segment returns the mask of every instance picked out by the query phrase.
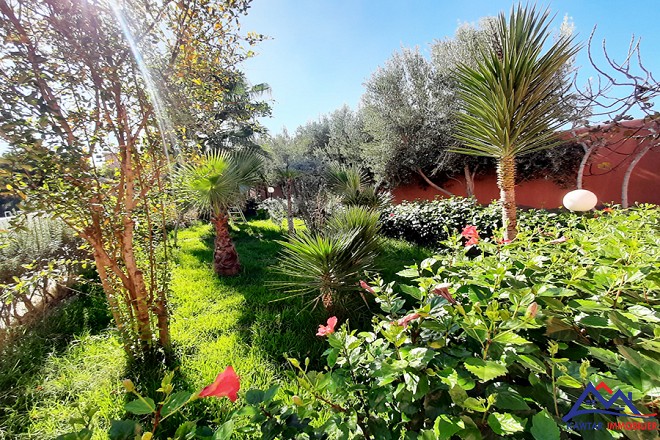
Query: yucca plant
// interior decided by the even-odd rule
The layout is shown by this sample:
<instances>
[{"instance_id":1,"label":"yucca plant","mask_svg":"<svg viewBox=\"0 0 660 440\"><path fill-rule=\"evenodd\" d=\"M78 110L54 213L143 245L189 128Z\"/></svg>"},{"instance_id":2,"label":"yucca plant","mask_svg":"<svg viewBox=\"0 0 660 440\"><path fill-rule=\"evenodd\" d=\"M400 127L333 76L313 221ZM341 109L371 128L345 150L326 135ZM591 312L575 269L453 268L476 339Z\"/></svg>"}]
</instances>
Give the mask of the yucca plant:
<instances>
[{"instance_id":1,"label":"yucca plant","mask_svg":"<svg viewBox=\"0 0 660 440\"><path fill-rule=\"evenodd\" d=\"M356 291L361 274L374 268L374 261L380 250L381 242L378 234L380 226L378 222L379 216L377 212L363 207L352 207L336 213L330 218L326 230L320 233L303 232L287 241L278 242L284 247L281 257L280 271L291 279L277 284L295 295L313 295L315 304L322 303L326 310L333 312L339 296Z\"/></svg>"},{"instance_id":2,"label":"yucca plant","mask_svg":"<svg viewBox=\"0 0 660 440\"><path fill-rule=\"evenodd\" d=\"M364 206L370 208L380 209L391 202L391 196L387 193L379 193L374 185L369 183L368 175L355 166L332 166L327 173L327 179L331 190L340 197L342 203L346 206Z\"/></svg>"},{"instance_id":3,"label":"yucca plant","mask_svg":"<svg viewBox=\"0 0 660 440\"><path fill-rule=\"evenodd\" d=\"M206 153L199 162L186 165L177 174L178 189L185 203L195 206L201 211L209 212L216 232L214 251L214 269L217 274L224 276L236 275L240 270L239 258L229 232L229 219L228 208L241 202L249 188L261 180L262 160L258 155L249 150L231 151L217 151Z\"/></svg>"},{"instance_id":4,"label":"yucca plant","mask_svg":"<svg viewBox=\"0 0 660 440\"><path fill-rule=\"evenodd\" d=\"M560 142L554 132L568 121L561 99L568 87L565 66L579 50L572 37L561 36L544 51L550 32L551 18L548 11L540 13L534 8L519 6L511 10L509 20L502 12L495 21L495 43L478 57L476 67L460 64L456 73L459 84L459 95L464 104L464 111L458 114L457 136L463 146L453 150L464 154L493 157L498 160L497 172L503 223L505 227L505 239L513 239L517 233L515 193L515 157L555 146Z\"/></svg>"}]
</instances>

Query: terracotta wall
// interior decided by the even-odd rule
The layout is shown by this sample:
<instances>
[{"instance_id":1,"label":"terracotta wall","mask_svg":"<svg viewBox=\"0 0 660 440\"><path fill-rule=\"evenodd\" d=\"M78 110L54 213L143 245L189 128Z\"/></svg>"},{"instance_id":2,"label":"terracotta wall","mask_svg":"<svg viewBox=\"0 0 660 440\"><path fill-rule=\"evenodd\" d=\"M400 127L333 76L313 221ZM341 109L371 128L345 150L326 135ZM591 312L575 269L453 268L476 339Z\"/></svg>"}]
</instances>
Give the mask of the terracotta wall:
<instances>
[{"instance_id":1,"label":"terracotta wall","mask_svg":"<svg viewBox=\"0 0 660 440\"><path fill-rule=\"evenodd\" d=\"M595 130L584 129L574 133L565 133L565 137L578 136L585 143L600 141L603 145L596 149L585 167L583 187L597 194L600 203L621 203L621 188L625 172L633 157L632 153L644 146L639 142L637 137L648 133L648 129L643 127L641 121L632 121L627 123L623 129L612 130L605 127ZM660 204L660 146L649 150L635 168L630 180L628 192L628 200L631 205L636 202ZM576 187L562 188L549 179L539 179L520 183L516 187L516 197L518 206L552 209L561 206L563 195ZM422 199L431 200L438 196L447 197L429 186L424 186L420 183L413 183L393 189L395 201ZM495 173L489 175L477 177L475 181L475 194L480 203L487 203L499 197ZM462 176L444 183L443 188L457 195L465 196L465 182Z\"/></svg>"}]
</instances>

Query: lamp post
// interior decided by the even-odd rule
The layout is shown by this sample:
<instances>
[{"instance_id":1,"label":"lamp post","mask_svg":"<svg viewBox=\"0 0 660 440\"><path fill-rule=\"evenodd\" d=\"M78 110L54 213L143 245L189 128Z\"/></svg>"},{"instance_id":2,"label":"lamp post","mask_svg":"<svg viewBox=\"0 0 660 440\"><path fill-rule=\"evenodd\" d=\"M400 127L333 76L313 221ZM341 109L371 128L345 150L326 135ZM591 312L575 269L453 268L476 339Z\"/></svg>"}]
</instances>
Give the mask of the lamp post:
<instances>
[{"instance_id":1,"label":"lamp post","mask_svg":"<svg viewBox=\"0 0 660 440\"><path fill-rule=\"evenodd\" d=\"M269 186L268 185L267 190L269 197L270 198L272 199L272 195L275 191L274 187Z\"/></svg>"},{"instance_id":2,"label":"lamp post","mask_svg":"<svg viewBox=\"0 0 660 440\"><path fill-rule=\"evenodd\" d=\"M584 212L588 211L594 208L598 202L598 198L593 192L582 189L571 191L564 196L563 201L564 206L571 211Z\"/></svg>"}]
</instances>

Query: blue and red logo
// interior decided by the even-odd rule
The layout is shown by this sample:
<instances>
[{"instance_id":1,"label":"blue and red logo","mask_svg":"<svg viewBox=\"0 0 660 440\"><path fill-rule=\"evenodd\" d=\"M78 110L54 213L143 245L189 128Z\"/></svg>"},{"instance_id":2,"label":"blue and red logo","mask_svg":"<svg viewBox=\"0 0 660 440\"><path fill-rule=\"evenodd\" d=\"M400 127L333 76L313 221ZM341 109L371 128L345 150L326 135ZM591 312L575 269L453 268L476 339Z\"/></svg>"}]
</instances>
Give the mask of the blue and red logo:
<instances>
[{"instance_id":1,"label":"blue and red logo","mask_svg":"<svg viewBox=\"0 0 660 440\"><path fill-rule=\"evenodd\" d=\"M571 409L568 414L562 418L571 428L581 430L585 429L594 430L604 429L605 425L603 423L575 422L570 420L578 416L588 414L601 414L622 417L649 419L648 422L611 422L607 424L607 429L640 430L657 430L658 425L657 420L649 420L655 417L657 413L649 414L645 414L639 411L633 403L632 393L624 394L620 389L615 392L604 382L601 382L595 386L591 383L588 384L583 392ZM598 391L603 390L611 396L608 400ZM583 409L582 404L594 407L590 409Z\"/></svg>"}]
</instances>

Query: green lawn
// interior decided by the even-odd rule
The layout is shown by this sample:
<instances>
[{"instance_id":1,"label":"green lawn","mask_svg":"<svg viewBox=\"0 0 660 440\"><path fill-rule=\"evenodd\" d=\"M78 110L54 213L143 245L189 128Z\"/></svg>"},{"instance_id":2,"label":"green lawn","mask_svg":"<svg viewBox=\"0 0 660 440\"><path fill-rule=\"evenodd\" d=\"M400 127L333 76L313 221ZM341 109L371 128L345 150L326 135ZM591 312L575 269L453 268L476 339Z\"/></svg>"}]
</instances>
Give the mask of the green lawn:
<instances>
[{"instance_id":1,"label":"green lawn","mask_svg":"<svg viewBox=\"0 0 660 440\"><path fill-rule=\"evenodd\" d=\"M282 378L286 367L285 354L299 358L310 357L314 366L320 365L320 355L326 348L323 340L315 336L318 325L327 318L322 310L311 310L303 298L289 298L278 302L287 295L269 285L280 277L275 271L280 246L274 241L282 238L280 230L271 221L252 221L235 230L233 235L243 268L241 275L233 278L219 278L211 271L213 237L210 225L197 225L179 232L178 239L179 250L175 254L170 300L172 313L171 330L175 350L178 386L194 391L209 383L228 365L232 365L240 377L243 391L252 387L266 388ZM158 386L156 380L168 368L155 362L128 366L114 331L105 328L111 323L97 294L79 298L62 306L45 321L19 338L17 343L2 349L0 363L0 438L46 438L68 430L67 421L75 412L74 404L96 404L99 408L95 438L104 438L109 419L121 417L124 398L120 380L125 377L132 377L139 387L153 389ZM385 279L390 279L406 265L424 258L431 252L399 241L388 240L379 262ZM189 416L210 421L222 418L233 405L228 400L206 399L188 409Z\"/></svg>"}]
</instances>

